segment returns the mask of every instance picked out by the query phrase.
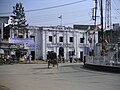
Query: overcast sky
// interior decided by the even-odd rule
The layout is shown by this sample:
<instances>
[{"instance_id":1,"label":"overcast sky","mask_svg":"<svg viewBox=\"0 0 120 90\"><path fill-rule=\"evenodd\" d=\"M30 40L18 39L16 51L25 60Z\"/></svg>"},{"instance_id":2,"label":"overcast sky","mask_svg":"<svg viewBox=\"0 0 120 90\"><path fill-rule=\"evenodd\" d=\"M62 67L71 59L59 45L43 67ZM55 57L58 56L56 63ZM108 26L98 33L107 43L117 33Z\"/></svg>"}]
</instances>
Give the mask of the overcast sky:
<instances>
[{"instance_id":1,"label":"overcast sky","mask_svg":"<svg viewBox=\"0 0 120 90\"><path fill-rule=\"evenodd\" d=\"M25 12L26 16L27 23L30 25L39 26L45 26L56 25L60 25L60 19L58 18L61 14L63 17L63 22L62 24L66 26L72 26L74 24L92 24L94 23L92 19L91 21L92 13L92 9L94 6L94 0L0 0L0 13L5 13L12 12L13 8L17 2L22 2L25 9L25 11L30 10L41 9L49 7L53 7L55 6L67 4L79 1L84 1L78 3L65 6L56 8L40 10L37 11ZM111 0L112 2L112 23L120 23L120 0ZM11 13L7 14L0 14L0 16L9 16L13 14ZM100 18L98 17L97 19L97 23L99 24L100 22ZM99 17L100 16L99 13L99 8L98 10L98 15ZM102 0L104 1L106 0Z\"/></svg>"}]
</instances>

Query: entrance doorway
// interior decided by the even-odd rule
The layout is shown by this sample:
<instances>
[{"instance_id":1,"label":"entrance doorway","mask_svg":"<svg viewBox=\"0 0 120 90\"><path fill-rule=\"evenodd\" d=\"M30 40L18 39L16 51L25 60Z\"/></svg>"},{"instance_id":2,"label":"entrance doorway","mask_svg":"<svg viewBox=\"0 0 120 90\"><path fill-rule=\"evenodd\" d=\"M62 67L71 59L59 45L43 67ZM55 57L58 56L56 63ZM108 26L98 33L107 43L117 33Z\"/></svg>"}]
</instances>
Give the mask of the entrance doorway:
<instances>
[{"instance_id":1,"label":"entrance doorway","mask_svg":"<svg viewBox=\"0 0 120 90\"><path fill-rule=\"evenodd\" d=\"M32 59L33 60L35 60L35 51L31 51Z\"/></svg>"},{"instance_id":2,"label":"entrance doorway","mask_svg":"<svg viewBox=\"0 0 120 90\"><path fill-rule=\"evenodd\" d=\"M61 47L59 49L59 56L60 54L63 58L64 56L64 49L65 48Z\"/></svg>"},{"instance_id":3,"label":"entrance doorway","mask_svg":"<svg viewBox=\"0 0 120 90\"><path fill-rule=\"evenodd\" d=\"M83 51L80 51L80 60L83 61Z\"/></svg>"}]
</instances>

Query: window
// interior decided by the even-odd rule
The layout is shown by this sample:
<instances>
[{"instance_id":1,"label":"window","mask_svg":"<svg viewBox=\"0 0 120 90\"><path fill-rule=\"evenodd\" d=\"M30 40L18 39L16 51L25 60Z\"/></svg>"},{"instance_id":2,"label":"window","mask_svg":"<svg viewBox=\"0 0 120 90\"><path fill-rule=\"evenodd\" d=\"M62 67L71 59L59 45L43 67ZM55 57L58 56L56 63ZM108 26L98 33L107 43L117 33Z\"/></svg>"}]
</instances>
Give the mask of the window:
<instances>
[{"instance_id":1,"label":"window","mask_svg":"<svg viewBox=\"0 0 120 90\"><path fill-rule=\"evenodd\" d=\"M52 36L49 36L49 42L52 42Z\"/></svg>"},{"instance_id":2,"label":"window","mask_svg":"<svg viewBox=\"0 0 120 90\"><path fill-rule=\"evenodd\" d=\"M63 37L59 37L59 42L63 42Z\"/></svg>"},{"instance_id":3,"label":"window","mask_svg":"<svg viewBox=\"0 0 120 90\"><path fill-rule=\"evenodd\" d=\"M84 43L84 38L80 38L80 43Z\"/></svg>"},{"instance_id":4,"label":"window","mask_svg":"<svg viewBox=\"0 0 120 90\"><path fill-rule=\"evenodd\" d=\"M70 37L70 42L73 42L73 37Z\"/></svg>"},{"instance_id":5,"label":"window","mask_svg":"<svg viewBox=\"0 0 120 90\"><path fill-rule=\"evenodd\" d=\"M30 36L31 39L32 37L35 42L35 36Z\"/></svg>"}]
</instances>

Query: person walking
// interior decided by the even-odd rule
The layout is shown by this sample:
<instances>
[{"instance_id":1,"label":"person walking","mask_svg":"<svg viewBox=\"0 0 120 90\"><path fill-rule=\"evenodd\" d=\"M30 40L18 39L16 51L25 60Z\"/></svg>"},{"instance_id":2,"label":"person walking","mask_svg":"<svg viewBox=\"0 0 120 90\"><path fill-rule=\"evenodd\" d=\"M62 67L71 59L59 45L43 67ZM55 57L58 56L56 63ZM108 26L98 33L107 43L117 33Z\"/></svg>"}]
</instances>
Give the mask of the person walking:
<instances>
[{"instance_id":1,"label":"person walking","mask_svg":"<svg viewBox=\"0 0 120 90\"><path fill-rule=\"evenodd\" d=\"M10 61L10 55L8 54L6 58L6 63L8 64Z\"/></svg>"}]
</instances>

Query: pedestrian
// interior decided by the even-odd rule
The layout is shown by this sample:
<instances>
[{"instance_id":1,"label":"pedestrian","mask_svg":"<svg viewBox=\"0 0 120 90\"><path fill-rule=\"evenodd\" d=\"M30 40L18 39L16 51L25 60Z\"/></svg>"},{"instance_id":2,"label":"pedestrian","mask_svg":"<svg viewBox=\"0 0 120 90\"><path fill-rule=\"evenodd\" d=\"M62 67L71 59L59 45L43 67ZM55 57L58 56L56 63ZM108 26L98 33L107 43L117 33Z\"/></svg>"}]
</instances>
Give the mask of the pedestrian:
<instances>
[{"instance_id":1,"label":"pedestrian","mask_svg":"<svg viewBox=\"0 0 120 90\"><path fill-rule=\"evenodd\" d=\"M10 55L8 54L6 58L6 62L9 63L10 59Z\"/></svg>"},{"instance_id":2,"label":"pedestrian","mask_svg":"<svg viewBox=\"0 0 120 90\"><path fill-rule=\"evenodd\" d=\"M27 64L27 55L24 55L24 60Z\"/></svg>"},{"instance_id":3,"label":"pedestrian","mask_svg":"<svg viewBox=\"0 0 120 90\"><path fill-rule=\"evenodd\" d=\"M32 59L32 55L30 53L29 57L29 61L30 63Z\"/></svg>"},{"instance_id":4,"label":"pedestrian","mask_svg":"<svg viewBox=\"0 0 120 90\"><path fill-rule=\"evenodd\" d=\"M63 63L65 63L65 60L63 56L62 59Z\"/></svg>"},{"instance_id":5,"label":"pedestrian","mask_svg":"<svg viewBox=\"0 0 120 90\"><path fill-rule=\"evenodd\" d=\"M70 63L72 63L72 56L70 56Z\"/></svg>"},{"instance_id":6,"label":"pedestrian","mask_svg":"<svg viewBox=\"0 0 120 90\"><path fill-rule=\"evenodd\" d=\"M74 59L76 59L75 55L72 56L73 63L78 62Z\"/></svg>"},{"instance_id":7,"label":"pedestrian","mask_svg":"<svg viewBox=\"0 0 120 90\"><path fill-rule=\"evenodd\" d=\"M30 57L31 56L27 55L27 62L31 63L30 62Z\"/></svg>"}]
</instances>

